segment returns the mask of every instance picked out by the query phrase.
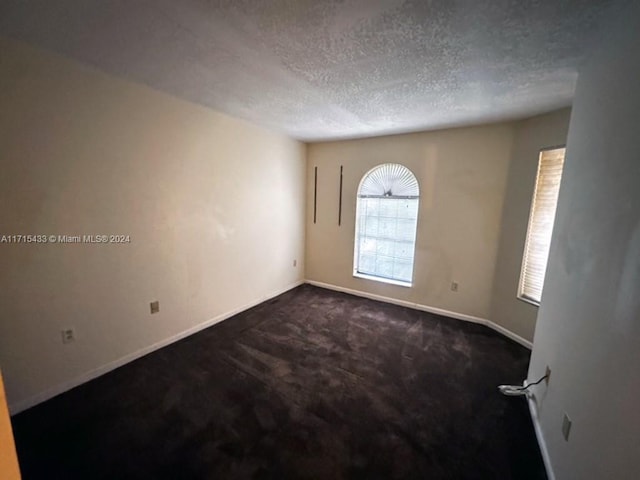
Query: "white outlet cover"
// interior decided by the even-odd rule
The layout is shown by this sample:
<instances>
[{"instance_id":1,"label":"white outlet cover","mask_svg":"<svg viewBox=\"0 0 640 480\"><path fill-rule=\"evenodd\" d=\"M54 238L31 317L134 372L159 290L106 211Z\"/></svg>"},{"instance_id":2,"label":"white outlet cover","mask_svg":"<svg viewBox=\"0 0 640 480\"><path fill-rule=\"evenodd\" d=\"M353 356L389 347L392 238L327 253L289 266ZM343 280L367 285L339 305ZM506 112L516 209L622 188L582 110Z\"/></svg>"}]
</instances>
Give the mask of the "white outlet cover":
<instances>
[{"instance_id":1,"label":"white outlet cover","mask_svg":"<svg viewBox=\"0 0 640 480\"><path fill-rule=\"evenodd\" d=\"M72 343L75 339L75 333L73 329L65 329L61 331L62 340L63 344Z\"/></svg>"}]
</instances>

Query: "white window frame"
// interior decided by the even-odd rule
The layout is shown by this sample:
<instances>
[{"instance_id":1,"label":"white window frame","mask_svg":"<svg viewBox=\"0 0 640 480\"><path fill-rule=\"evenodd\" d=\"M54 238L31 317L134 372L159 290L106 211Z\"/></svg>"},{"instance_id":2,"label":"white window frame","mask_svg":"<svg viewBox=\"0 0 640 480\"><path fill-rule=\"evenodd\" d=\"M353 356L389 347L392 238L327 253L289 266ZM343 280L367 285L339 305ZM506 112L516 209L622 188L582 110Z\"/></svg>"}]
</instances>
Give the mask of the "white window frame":
<instances>
[{"instance_id":1,"label":"white window frame","mask_svg":"<svg viewBox=\"0 0 640 480\"><path fill-rule=\"evenodd\" d=\"M419 187L417 179L411 170L403 165L395 163L387 163L376 166L364 174L358 186L357 194L354 248L353 276L369 280L410 288L413 284L417 230L419 207ZM411 281L396 278L376 275L359 271L359 264L361 240L360 233L360 223L362 203L361 198L379 198L383 200L388 197L394 199L415 199L417 203L414 235L411 240L412 252ZM389 178L390 184L384 187L380 184L381 191L377 194L370 191L363 193L363 185L372 174L388 171L390 168L405 175L405 178ZM393 190L398 191L396 195Z\"/></svg>"},{"instance_id":2,"label":"white window frame","mask_svg":"<svg viewBox=\"0 0 640 480\"><path fill-rule=\"evenodd\" d=\"M541 301L548 260L549 250L557 207L557 203L566 152L565 146L558 146L544 149L540 151L535 186L532 198L517 295L518 299L539 307Z\"/></svg>"}]
</instances>

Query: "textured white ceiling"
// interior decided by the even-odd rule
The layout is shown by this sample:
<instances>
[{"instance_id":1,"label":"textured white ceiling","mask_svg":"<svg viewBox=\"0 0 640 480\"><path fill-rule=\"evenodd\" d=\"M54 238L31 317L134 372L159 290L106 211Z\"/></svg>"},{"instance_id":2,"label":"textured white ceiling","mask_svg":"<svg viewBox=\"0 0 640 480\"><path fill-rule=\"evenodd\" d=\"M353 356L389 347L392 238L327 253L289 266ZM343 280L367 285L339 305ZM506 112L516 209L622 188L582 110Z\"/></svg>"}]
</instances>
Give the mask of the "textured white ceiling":
<instances>
[{"instance_id":1,"label":"textured white ceiling","mask_svg":"<svg viewBox=\"0 0 640 480\"><path fill-rule=\"evenodd\" d=\"M0 0L0 34L17 38L63 54L115 74L305 140L325 140L421 130L524 117L571 104L578 68L601 18L612 5L614 0L220 0Z\"/></svg>"}]
</instances>

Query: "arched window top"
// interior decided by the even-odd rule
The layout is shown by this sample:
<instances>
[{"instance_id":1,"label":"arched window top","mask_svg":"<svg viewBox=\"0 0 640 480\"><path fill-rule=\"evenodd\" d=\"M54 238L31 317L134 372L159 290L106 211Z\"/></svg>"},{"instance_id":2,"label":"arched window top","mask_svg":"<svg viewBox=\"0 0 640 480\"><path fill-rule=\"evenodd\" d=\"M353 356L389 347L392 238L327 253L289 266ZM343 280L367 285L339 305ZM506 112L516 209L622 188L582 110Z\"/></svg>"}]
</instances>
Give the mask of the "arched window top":
<instances>
[{"instance_id":1,"label":"arched window top","mask_svg":"<svg viewBox=\"0 0 640 480\"><path fill-rule=\"evenodd\" d=\"M361 181L358 191L358 198L376 197L415 198L419 197L419 188L417 180L413 173L403 165L389 163L377 166L368 172Z\"/></svg>"}]
</instances>

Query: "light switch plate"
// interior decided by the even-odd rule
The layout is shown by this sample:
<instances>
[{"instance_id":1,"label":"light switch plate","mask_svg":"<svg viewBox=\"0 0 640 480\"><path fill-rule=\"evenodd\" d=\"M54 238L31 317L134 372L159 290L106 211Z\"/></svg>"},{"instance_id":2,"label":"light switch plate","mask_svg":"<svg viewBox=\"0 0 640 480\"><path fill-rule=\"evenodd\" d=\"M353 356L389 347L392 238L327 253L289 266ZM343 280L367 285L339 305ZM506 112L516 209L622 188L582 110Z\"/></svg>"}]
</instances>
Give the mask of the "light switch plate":
<instances>
[{"instance_id":1,"label":"light switch plate","mask_svg":"<svg viewBox=\"0 0 640 480\"><path fill-rule=\"evenodd\" d=\"M562 426L562 431L565 441L568 441L569 436L572 424L571 420L565 412L564 414Z\"/></svg>"}]
</instances>

